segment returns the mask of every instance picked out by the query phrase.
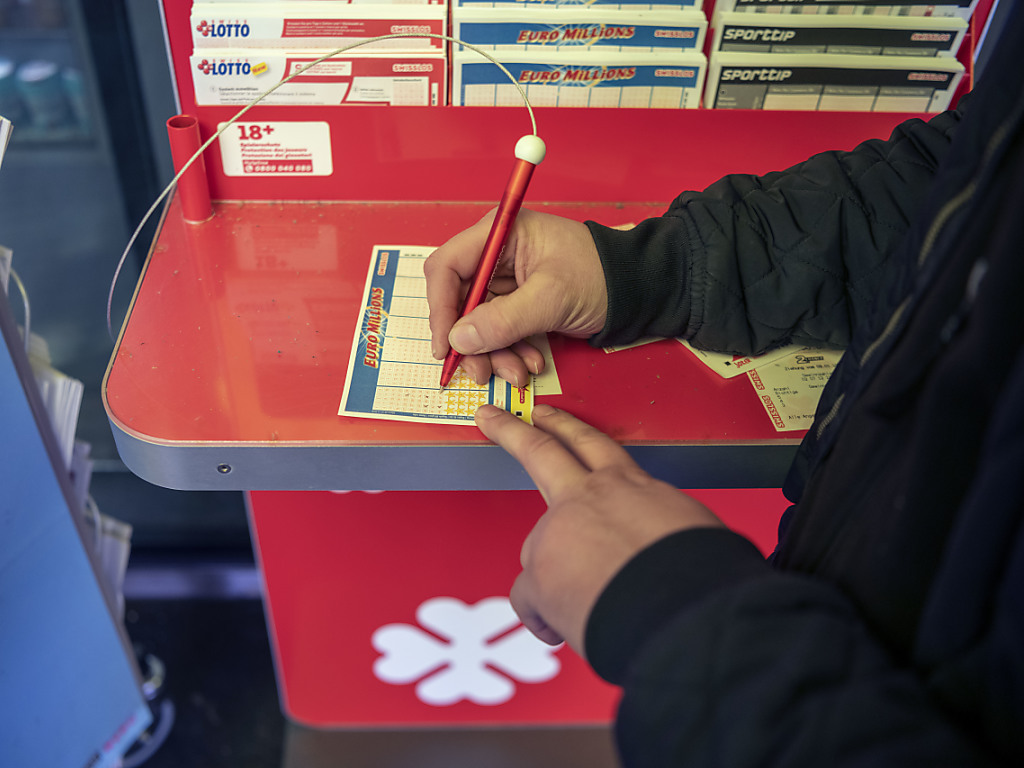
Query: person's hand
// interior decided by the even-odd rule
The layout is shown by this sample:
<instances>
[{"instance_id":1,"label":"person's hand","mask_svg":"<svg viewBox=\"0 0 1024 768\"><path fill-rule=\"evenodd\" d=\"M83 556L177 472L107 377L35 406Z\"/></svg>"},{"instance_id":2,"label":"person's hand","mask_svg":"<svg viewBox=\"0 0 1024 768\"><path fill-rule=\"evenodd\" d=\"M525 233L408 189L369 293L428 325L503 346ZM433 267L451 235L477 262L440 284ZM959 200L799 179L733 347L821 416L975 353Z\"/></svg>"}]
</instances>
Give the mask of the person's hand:
<instances>
[{"instance_id":1,"label":"person's hand","mask_svg":"<svg viewBox=\"0 0 1024 768\"><path fill-rule=\"evenodd\" d=\"M564 412L542 403L533 409L534 427L494 406L483 406L476 413L476 424L486 436L509 452L530 474L549 507L526 538L521 551L522 571L511 588L510 599L523 624L542 640L554 644L566 640L582 657L586 622L597 599L616 573L641 550L667 535L688 528L722 526L717 517L702 504L644 472L620 445L603 433Z\"/></svg>"},{"instance_id":2,"label":"person's hand","mask_svg":"<svg viewBox=\"0 0 1024 768\"><path fill-rule=\"evenodd\" d=\"M583 338L602 330L607 312L607 296L602 265L592 238L585 224L553 215L521 210L511 231L489 289L493 296L458 323L462 301L477 265L494 215L493 211L476 224L455 236L432 253L424 265L434 358L443 359L451 346L463 355L462 368L477 381L484 384L493 372L518 387L526 382L528 373L540 373L545 362L541 353L523 340L533 334L552 331Z\"/></svg>"}]
</instances>

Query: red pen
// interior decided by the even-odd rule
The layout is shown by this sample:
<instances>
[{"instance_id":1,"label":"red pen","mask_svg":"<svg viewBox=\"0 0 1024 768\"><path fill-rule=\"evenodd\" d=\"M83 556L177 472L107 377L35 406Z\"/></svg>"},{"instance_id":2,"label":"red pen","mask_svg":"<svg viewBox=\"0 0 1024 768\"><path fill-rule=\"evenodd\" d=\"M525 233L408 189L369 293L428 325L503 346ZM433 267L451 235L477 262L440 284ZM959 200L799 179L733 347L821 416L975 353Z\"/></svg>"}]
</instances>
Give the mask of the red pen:
<instances>
[{"instance_id":1,"label":"red pen","mask_svg":"<svg viewBox=\"0 0 1024 768\"><path fill-rule=\"evenodd\" d=\"M532 134L521 137L515 147L516 161L500 202L469 289L460 312L460 319L469 314L483 301L511 229L520 209L534 169L544 158L546 151L545 144L538 136ZM441 390L449 384L462 359L461 355L451 347L443 363L440 385Z\"/></svg>"}]
</instances>

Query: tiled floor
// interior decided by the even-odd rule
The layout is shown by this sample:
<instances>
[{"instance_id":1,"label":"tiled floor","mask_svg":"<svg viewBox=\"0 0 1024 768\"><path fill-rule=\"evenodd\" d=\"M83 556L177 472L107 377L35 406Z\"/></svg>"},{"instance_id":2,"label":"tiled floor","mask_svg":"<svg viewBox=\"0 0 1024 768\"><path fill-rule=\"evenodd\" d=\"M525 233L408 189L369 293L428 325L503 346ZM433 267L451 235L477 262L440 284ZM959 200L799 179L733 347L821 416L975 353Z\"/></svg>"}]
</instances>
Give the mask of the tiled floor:
<instances>
[{"instance_id":1,"label":"tiled floor","mask_svg":"<svg viewBox=\"0 0 1024 768\"><path fill-rule=\"evenodd\" d=\"M179 599L129 600L126 607L126 627L143 660L149 653L159 658L165 668L165 684L155 708L157 712L167 712L159 705L168 700L174 707L173 722L165 740L143 764L149 768L216 768L232 766L242 768L276 768L281 765L285 723L279 706L262 606L258 599Z\"/></svg>"}]
</instances>

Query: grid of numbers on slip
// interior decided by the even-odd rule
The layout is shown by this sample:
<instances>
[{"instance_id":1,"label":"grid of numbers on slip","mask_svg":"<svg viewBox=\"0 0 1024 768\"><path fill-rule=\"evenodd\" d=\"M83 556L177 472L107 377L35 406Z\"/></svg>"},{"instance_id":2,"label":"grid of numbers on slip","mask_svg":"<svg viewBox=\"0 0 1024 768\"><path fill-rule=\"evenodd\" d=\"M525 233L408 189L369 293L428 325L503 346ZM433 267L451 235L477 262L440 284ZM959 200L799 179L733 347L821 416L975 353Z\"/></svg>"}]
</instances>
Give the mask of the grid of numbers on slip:
<instances>
[{"instance_id":1,"label":"grid of numbers on slip","mask_svg":"<svg viewBox=\"0 0 1024 768\"><path fill-rule=\"evenodd\" d=\"M488 402L488 392L485 387L473 390L452 390L398 388L385 387L377 390L374 399L374 410L380 412L395 412L426 416L443 416L453 419L471 421L477 409Z\"/></svg>"},{"instance_id":2,"label":"grid of numbers on slip","mask_svg":"<svg viewBox=\"0 0 1024 768\"><path fill-rule=\"evenodd\" d=\"M388 338L414 339L430 341L431 336L428 318L402 316L389 313L387 325Z\"/></svg>"},{"instance_id":3,"label":"grid of numbers on slip","mask_svg":"<svg viewBox=\"0 0 1024 768\"><path fill-rule=\"evenodd\" d=\"M437 366L441 364L433 358L429 340L406 338L389 335L385 337L381 356L384 361Z\"/></svg>"},{"instance_id":4,"label":"grid of numbers on slip","mask_svg":"<svg viewBox=\"0 0 1024 768\"><path fill-rule=\"evenodd\" d=\"M444 398L445 407L448 414L457 418L472 419L476 411L479 407L488 403L489 395L485 389L471 390L446 389L441 394Z\"/></svg>"},{"instance_id":5,"label":"grid of numbers on slip","mask_svg":"<svg viewBox=\"0 0 1024 768\"><path fill-rule=\"evenodd\" d=\"M393 297L425 297L425 280L422 276L418 277L404 277L399 275L395 277L393 292Z\"/></svg>"},{"instance_id":6,"label":"grid of numbers on slip","mask_svg":"<svg viewBox=\"0 0 1024 768\"><path fill-rule=\"evenodd\" d=\"M403 253L400 257L396 272L397 277L404 277L424 279L423 267L426 257L422 255L418 254Z\"/></svg>"},{"instance_id":7,"label":"grid of numbers on slip","mask_svg":"<svg viewBox=\"0 0 1024 768\"><path fill-rule=\"evenodd\" d=\"M428 106L428 82L427 78L416 77L412 78L397 79L393 81L391 103L397 106Z\"/></svg>"},{"instance_id":8,"label":"grid of numbers on slip","mask_svg":"<svg viewBox=\"0 0 1024 768\"><path fill-rule=\"evenodd\" d=\"M407 362L385 361L380 364L378 376L378 388L401 389L419 389L438 390L441 366L441 362L436 362L432 365Z\"/></svg>"},{"instance_id":9,"label":"grid of numbers on slip","mask_svg":"<svg viewBox=\"0 0 1024 768\"><path fill-rule=\"evenodd\" d=\"M429 317L429 312L426 297L394 296L390 302L389 317L405 317L425 319Z\"/></svg>"},{"instance_id":10,"label":"grid of numbers on slip","mask_svg":"<svg viewBox=\"0 0 1024 768\"><path fill-rule=\"evenodd\" d=\"M374 396L373 408L375 412L387 412L429 416L443 416L447 414L445 401L441 394L438 390L399 388L384 387L377 390Z\"/></svg>"},{"instance_id":11,"label":"grid of numbers on slip","mask_svg":"<svg viewBox=\"0 0 1024 768\"><path fill-rule=\"evenodd\" d=\"M469 390L486 392L488 389L488 385L482 385L478 383L464 372L461 367L456 370L446 390L454 391Z\"/></svg>"}]
</instances>

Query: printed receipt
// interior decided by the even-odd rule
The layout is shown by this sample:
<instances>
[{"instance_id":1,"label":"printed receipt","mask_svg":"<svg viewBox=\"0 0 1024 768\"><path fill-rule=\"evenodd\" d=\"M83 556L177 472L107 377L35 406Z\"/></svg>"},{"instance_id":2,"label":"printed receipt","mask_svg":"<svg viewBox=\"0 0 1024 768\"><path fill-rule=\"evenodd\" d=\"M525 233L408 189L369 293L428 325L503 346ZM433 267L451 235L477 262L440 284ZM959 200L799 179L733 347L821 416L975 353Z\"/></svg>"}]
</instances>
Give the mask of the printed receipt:
<instances>
[{"instance_id":1,"label":"printed receipt","mask_svg":"<svg viewBox=\"0 0 1024 768\"><path fill-rule=\"evenodd\" d=\"M484 404L495 404L530 423L533 405L534 387L532 382L522 389L492 376L487 385L478 385L459 369L447 388L439 390L442 362L432 357L423 263L434 248L426 246L374 246L351 353L339 415L405 421L471 425L477 408Z\"/></svg>"},{"instance_id":2,"label":"printed receipt","mask_svg":"<svg viewBox=\"0 0 1024 768\"><path fill-rule=\"evenodd\" d=\"M822 390L842 355L842 350L813 348L799 345L787 345L756 356L744 356L709 352L695 348L687 341L680 338L679 342L710 370L727 379L746 373L776 431L792 431L808 429L811 425ZM629 345L605 348L605 352L614 352L661 340L646 338Z\"/></svg>"},{"instance_id":3,"label":"printed receipt","mask_svg":"<svg viewBox=\"0 0 1024 768\"><path fill-rule=\"evenodd\" d=\"M747 375L761 402L777 431L807 430L811 425L822 390L842 355L842 350L803 348L769 364L747 371Z\"/></svg>"}]
</instances>

